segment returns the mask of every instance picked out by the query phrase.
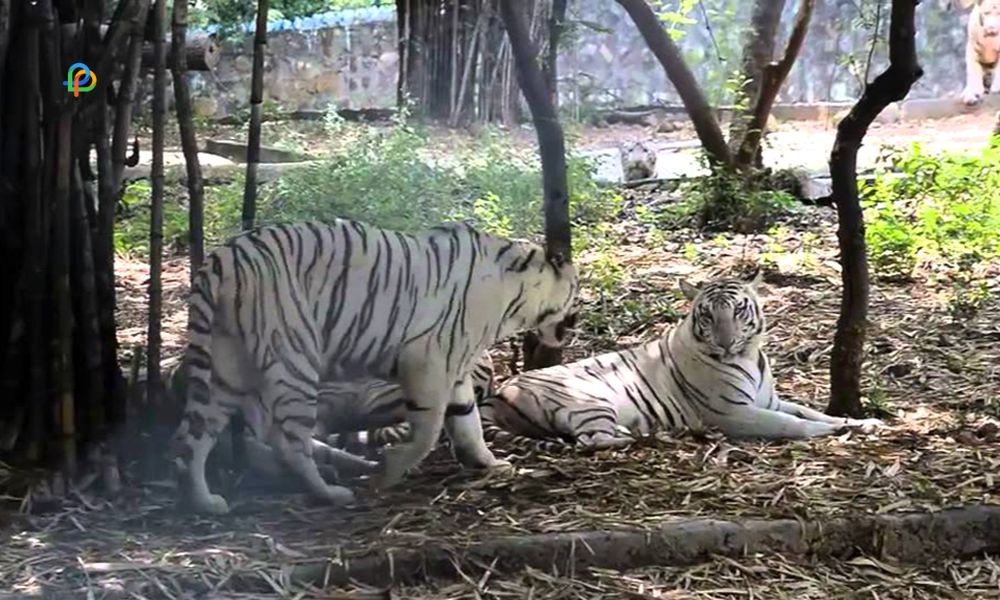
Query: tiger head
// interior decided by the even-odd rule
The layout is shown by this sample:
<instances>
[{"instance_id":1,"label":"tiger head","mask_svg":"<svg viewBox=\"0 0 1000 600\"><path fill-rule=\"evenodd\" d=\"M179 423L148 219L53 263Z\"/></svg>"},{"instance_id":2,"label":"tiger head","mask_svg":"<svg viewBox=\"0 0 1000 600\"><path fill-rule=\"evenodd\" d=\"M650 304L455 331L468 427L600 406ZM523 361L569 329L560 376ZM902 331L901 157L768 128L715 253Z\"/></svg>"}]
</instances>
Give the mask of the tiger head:
<instances>
[{"instance_id":1,"label":"tiger head","mask_svg":"<svg viewBox=\"0 0 1000 600\"><path fill-rule=\"evenodd\" d=\"M511 277L517 280L518 286L509 288L515 295L508 299L507 313L510 317L511 330L502 332L500 338L520 330L534 330L543 345L557 348L564 345L576 321L575 301L579 287L579 273L575 265L562 255L557 254L551 255L540 246L529 242L515 241L501 253L506 264L503 269L505 278Z\"/></svg>"},{"instance_id":2,"label":"tiger head","mask_svg":"<svg viewBox=\"0 0 1000 600\"><path fill-rule=\"evenodd\" d=\"M577 316L575 301L579 285L579 275L575 265L560 256L544 258L554 276L549 283L549 292L543 300L544 305L538 314L534 327L541 343L551 347L560 347L564 345L576 324Z\"/></svg>"},{"instance_id":3,"label":"tiger head","mask_svg":"<svg viewBox=\"0 0 1000 600\"><path fill-rule=\"evenodd\" d=\"M680 280L680 287L685 296L692 301L692 307L682 326L687 326L694 341L704 352L713 358L725 362L750 355L758 348L765 328L765 321L756 292L757 287L763 277L760 269L748 280L730 278L709 282L697 287L684 280Z\"/></svg>"}]
</instances>

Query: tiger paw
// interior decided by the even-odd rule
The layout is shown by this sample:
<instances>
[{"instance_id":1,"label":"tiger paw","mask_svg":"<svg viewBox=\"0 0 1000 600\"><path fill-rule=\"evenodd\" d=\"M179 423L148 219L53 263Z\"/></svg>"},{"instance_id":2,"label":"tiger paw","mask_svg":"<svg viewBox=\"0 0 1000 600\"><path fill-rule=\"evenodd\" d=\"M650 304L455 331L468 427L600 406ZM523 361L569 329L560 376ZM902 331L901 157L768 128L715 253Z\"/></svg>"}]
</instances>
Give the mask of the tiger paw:
<instances>
[{"instance_id":1,"label":"tiger paw","mask_svg":"<svg viewBox=\"0 0 1000 600\"><path fill-rule=\"evenodd\" d=\"M885 426L884 422L879 419L873 418L867 419L849 419L846 426L853 430L859 430L864 433L873 433L876 429Z\"/></svg>"},{"instance_id":2,"label":"tiger paw","mask_svg":"<svg viewBox=\"0 0 1000 600\"><path fill-rule=\"evenodd\" d=\"M222 496L215 494L208 494L207 496L190 499L190 504L194 511L199 513L219 516L228 514L229 510L228 503Z\"/></svg>"}]
</instances>

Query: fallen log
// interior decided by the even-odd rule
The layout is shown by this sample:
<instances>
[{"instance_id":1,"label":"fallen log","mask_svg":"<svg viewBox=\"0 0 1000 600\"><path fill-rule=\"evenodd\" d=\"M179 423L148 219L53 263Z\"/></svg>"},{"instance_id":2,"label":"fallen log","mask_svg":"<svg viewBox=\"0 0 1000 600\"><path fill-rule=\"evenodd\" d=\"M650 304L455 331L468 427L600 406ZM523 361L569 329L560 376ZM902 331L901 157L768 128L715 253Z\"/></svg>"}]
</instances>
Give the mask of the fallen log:
<instances>
[{"instance_id":1,"label":"fallen log","mask_svg":"<svg viewBox=\"0 0 1000 600\"><path fill-rule=\"evenodd\" d=\"M493 573L513 573L529 567L548 572L555 568L564 573L583 573L589 567L623 570L652 566L680 566L700 563L716 555L738 558L746 553L765 552L843 560L862 554L891 558L902 563L921 564L936 563L949 558L965 559L1000 551L1000 505L976 505L930 513L847 516L826 521L770 520L755 519L743 521L704 519L669 521L657 528L644 530L589 531L507 537L458 547L432 543L420 549L405 548L385 549L352 558L343 555L315 564L300 564L270 577L287 576L290 583L300 585L337 586L358 582L377 586L428 581L456 580L482 570L486 564ZM230 580L231 587L245 592L270 590L266 579L247 573Z\"/></svg>"}]
</instances>

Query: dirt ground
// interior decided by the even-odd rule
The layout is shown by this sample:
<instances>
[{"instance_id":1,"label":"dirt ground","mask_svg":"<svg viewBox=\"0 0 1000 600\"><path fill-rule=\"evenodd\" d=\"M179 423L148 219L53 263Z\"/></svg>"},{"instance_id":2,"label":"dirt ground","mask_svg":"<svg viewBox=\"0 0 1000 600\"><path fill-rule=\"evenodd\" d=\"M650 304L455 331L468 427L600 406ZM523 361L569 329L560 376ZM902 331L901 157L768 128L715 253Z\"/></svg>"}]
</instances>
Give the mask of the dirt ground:
<instances>
[{"instance_id":1,"label":"dirt ground","mask_svg":"<svg viewBox=\"0 0 1000 600\"><path fill-rule=\"evenodd\" d=\"M871 435L852 434L807 442L741 443L683 437L664 438L623 451L584 455L512 457L516 469L512 476L480 480L462 472L442 447L398 489L376 498L359 481L357 506L345 510L319 506L279 483L229 491L232 515L209 519L177 511L172 480L130 489L114 500L83 494L55 513L19 517L0 534L0 596L92 597L331 598L897 598L1000 598L1000 568L993 557L923 566L901 565L890 556L858 555L831 560L754 553L740 558L710 557L696 566L568 573L556 567L509 576L492 573L488 565L466 566L460 581L385 590L356 585L338 592L303 588L287 579L291 566L365 555L373 551L447 545L457 553L471 542L518 534L652 527L666 520L696 517L825 519L844 515L902 513L997 502L1000 465L1000 264L984 265L976 278L990 283L993 299L971 316L953 316L950 283L939 265L923 263L912 283L876 282L872 290L870 348L863 375L868 405L886 420L887 427ZM619 297L603 297L586 289L587 312L598 315L614 307L618 316L608 324L587 325L569 353L569 359L645 341L665 332L687 308L676 286L678 276L701 280L757 262L765 264L764 310L769 320L768 349L782 396L822 409L829 389L828 362L838 306L839 281L834 218L829 209L805 208L773 235L705 235L688 230L665 231L658 237L630 222L618 223L622 242L613 250L629 274ZM144 344L147 266L142 261L118 260L119 335L125 362L132 347ZM184 346L188 273L184 256L164 261L164 358L175 359ZM952 120L875 127L870 141L956 138L970 144L984 136L988 118L958 117ZM601 146L648 130L634 126L579 131L585 145ZM828 127L790 124L780 130L801 146L833 133ZM302 146L320 142L314 131L302 131ZM515 134L529 145L534 133L528 128ZM665 139L683 139L682 131L664 134ZM582 256L582 270L596 257Z\"/></svg>"},{"instance_id":2,"label":"dirt ground","mask_svg":"<svg viewBox=\"0 0 1000 600\"><path fill-rule=\"evenodd\" d=\"M113 501L87 496L56 514L25 517L6 539L0 559L0 587L20 594L91 589L124 596L181 597L193 591L226 593L247 592L329 597L328 593L300 589L280 577L291 565L365 554L373 550L445 544L455 548L503 535L653 526L665 520L697 516L820 519L845 515L925 511L997 500L1000 364L1000 307L993 301L972 317L954 318L949 312L949 287L929 263L912 284L875 284L870 315L873 322L864 385L889 427L871 435L852 434L808 442L752 443L666 438L628 450L594 455L513 457L517 472L506 478L477 480L461 472L442 448L397 490L377 498L360 486L358 506L346 510L317 506L293 490L244 488L231 498L232 515L215 519L180 514L173 506L172 481L133 490ZM770 330L768 346L781 394L820 409L828 390L827 362L837 309L839 284L832 212L810 208L788 222L776 236L706 236L687 230L669 231L653 244L635 224L620 224L623 241L615 254L628 267L629 281L618 298L601 298L587 290L588 312L631 305L652 307L638 317L623 315L612 332L585 328L570 356L637 343L666 331L686 307L674 283L682 276L699 280L761 260L767 266L763 297ZM623 573L595 570L572 574L531 570L513 577L471 571L461 583L390 590L353 589L351 597L766 598L975 598L1000 597L1000 573L992 558L920 568L894 563L891 557L860 556L831 563L755 554L738 560L720 557L695 567L646 569ZM123 260L119 262L120 333L123 349L144 341L145 265ZM175 355L183 348L186 260L174 257L165 270L164 354ZM1000 293L1000 265L992 264L977 275Z\"/></svg>"}]
</instances>

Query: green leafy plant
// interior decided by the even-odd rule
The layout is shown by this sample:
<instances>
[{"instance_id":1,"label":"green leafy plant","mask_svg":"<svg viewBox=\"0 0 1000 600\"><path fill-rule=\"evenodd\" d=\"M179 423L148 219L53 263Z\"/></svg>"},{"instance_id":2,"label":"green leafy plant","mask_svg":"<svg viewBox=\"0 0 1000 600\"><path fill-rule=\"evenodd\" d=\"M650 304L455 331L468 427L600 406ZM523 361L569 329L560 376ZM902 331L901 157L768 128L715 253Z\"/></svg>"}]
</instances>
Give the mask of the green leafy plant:
<instances>
[{"instance_id":1,"label":"green leafy plant","mask_svg":"<svg viewBox=\"0 0 1000 600\"><path fill-rule=\"evenodd\" d=\"M883 156L878 175L872 183L862 186L863 204L868 224L866 237L876 275L889 278L909 277L920 260L932 260L940 266L953 271L969 270L979 263L1000 257L1000 165L1000 143L994 143L977 154L970 155L954 153L928 154L916 143L907 151L890 151Z\"/></svg>"},{"instance_id":2,"label":"green leafy plant","mask_svg":"<svg viewBox=\"0 0 1000 600\"><path fill-rule=\"evenodd\" d=\"M773 189L772 183L766 172L750 174L734 174L721 170L712 174L682 186L683 202L670 206L664 215L665 223L691 225L709 231L729 230L741 233L760 232L774 223L777 218L790 212L798 206L795 198L785 191Z\"/></svg>"}]
</instances>

